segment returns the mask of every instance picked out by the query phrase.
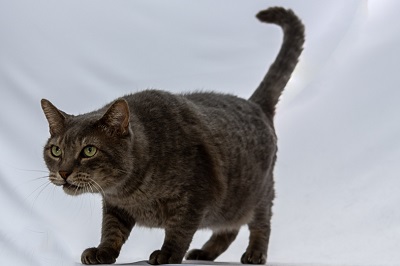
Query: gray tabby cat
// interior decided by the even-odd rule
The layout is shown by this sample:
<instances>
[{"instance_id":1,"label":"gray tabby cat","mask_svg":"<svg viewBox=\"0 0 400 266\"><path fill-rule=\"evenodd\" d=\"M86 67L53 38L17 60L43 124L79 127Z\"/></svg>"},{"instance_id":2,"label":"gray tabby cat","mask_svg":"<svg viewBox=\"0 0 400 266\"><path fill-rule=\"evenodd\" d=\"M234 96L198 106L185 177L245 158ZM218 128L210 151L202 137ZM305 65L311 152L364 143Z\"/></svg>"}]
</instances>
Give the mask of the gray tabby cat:
<instances>
[{"instance_id":1,"label":"gray tabby cat","mask_svg":"<svg viewBox=\"0 0 400 266\"><path fill-rule=\"evenodd\" d=\"M260 12L257 16L261 21L280 25L284 31L284 40L278 56L258 88L248 100L225 94L205 93L174 94L156 90L149 90L125 96L96 111L76 116L67 114L59 110L47 100L43 99L41 104L49 125L51 135L44 149L44 159L49 170L49 180L70 195L78 195L84 193L101 193L103 200L103 215L101 241L97 247L85 249L81 257L82 264L106 264L115 262L123 245L135 224L148 227L165 229L165 238L162 247L150 255L149 264L181 263L185 255L188 260L214 260L229 247L236 237L242 225L247 224L250 231L249 245L241 258L242 263L265 264L271 228L270 222L274 193L273 169L276 160L277 142L273 122L276 104L298 61L304 41L304 26L291 10L276 7ZM194 249L186 253L196 231L201 228L210 228L214 233L201 249Z\"/></svg>"}]
</instances>

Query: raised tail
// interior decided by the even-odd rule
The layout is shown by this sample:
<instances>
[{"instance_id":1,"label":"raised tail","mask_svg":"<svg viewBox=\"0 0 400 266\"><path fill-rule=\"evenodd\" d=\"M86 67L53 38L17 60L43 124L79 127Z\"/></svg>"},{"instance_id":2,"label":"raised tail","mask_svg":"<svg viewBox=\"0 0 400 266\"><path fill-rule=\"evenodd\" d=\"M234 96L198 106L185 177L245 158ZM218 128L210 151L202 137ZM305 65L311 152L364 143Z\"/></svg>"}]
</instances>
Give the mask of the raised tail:
<instances>
[{"instance_id":1,"label":"raised tail","mask_svg":"<svg viewBox=\"0 0 400 266\"><path fill-rule=\"evenodd\" d=\"M275 112L275 107L279 100L281 94L298 62L298 59L302 51L305 38L304 30L304 26L300 19L296 16L292 10L279 7L273 7L266 10L259 12L256 17L262 22L277 24L282 27L284 33L282 46L276 58L259 86L248 100L259 104L266 114L274 116Z\"/></svg>"}]
</instances>

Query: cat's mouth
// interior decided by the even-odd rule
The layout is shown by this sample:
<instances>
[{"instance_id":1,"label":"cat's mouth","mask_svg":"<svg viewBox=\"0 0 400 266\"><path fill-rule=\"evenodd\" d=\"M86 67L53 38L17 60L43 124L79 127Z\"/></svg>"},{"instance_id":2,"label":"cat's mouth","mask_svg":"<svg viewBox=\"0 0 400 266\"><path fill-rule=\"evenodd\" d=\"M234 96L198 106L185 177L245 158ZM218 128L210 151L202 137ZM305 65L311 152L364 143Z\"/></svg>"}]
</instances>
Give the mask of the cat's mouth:
<instances>
[{"instance_id":1,"label":"cat's mouth","mask_svg":"<svg viewBox=\"0 0 400 266\"><path fill-rule=\"evenodd\" d=\"M75 185L70 183L66 183L62 185L64 191L68 194L72 195L76 195L81 194L82 191L83 193L84 187L77 185Z\"/></svg>"}]
</instances>

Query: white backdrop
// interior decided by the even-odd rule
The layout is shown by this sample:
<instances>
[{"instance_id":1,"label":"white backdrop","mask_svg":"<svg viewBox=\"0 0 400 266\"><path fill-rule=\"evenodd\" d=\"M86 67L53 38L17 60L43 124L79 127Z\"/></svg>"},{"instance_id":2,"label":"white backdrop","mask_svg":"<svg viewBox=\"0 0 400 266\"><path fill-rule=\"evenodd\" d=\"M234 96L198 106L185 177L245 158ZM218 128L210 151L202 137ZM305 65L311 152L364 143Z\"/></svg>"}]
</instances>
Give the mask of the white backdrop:
<instances>
[{"instance_id":1,"label":"white backdrop","mask_svg":"<svg viewBox=\"0 0 400 266\"><path fill-rule=\"evenodd\" d=\"M101 199L96 194L70 198L59 188L47 183L46 168L42 159L42 148L49 134L47 124L40 107L40 98L47 98L64 111L75 114L90 111L124 94L147 88L157 88L178 92L200 89L233 93L247 98L257 86L279 49L282 33L278 27L259 23L253 16L260 10L276 4L292 8L306 24L306 46L300 62L279 104L276 120L280 148L276 172L277 197L274 208L273 227L268 259L273 263L352 265L400 265L400 144L400 89L400 17L398 13L400 2L395 0L368 0L241 1L227 0L121 1L1 0L0 5L0 253L0 265L70 265L78 262L83 248L97 245L100 237ZM163 231L135 227L117 262L124 263L146 260L151 252L162 245ZM234 244L217 260L238 262L247 244L248 230L244 227ZM197 233L191 247L199 247L209 237L210 231Z\"/></svg>"}]
</instances>

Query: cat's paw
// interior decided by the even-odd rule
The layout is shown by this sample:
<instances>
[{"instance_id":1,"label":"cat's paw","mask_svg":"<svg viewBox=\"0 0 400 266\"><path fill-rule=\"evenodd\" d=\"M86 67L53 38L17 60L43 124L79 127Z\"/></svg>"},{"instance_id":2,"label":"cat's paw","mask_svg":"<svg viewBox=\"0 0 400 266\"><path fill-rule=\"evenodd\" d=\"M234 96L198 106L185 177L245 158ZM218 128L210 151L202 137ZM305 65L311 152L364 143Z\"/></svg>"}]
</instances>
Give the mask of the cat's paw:
<instances>
[{"instance_id":1,"label":"cat's paw","mask_svg":"<svg viewBox=\"0 0 400 266\"><path fill-rule=\"evenodd\" d=\"M207 251L200 249L193 249L188 252L186 256L186 260L198 260L213 261L215 258Z\"/></svg>"},{"instance_id":2,"label":"cat's paw","mask_svg":"<svg viewBox=\"0 0 400 266\"><path fill-rule=\"evenodd\" d=\"M81 256L81 262L84 264L111 264L115 263L117 257L118 257L119 253L113 249L109 248L96 248L92 247L94 248L89 248L84 251Z\"/></svg>"},{"instance_id":3,"label":"cat's paw","mask_svg":"<svg viewBox=\"0 0 400 266\"><path fill-rule=\"evenodd\" d=\"M246 264L265 264L266 262L266 257L265 253L260 251L255 250L253 251L247 251L242 255L241 259L241 263Z\"/></svg>"},{"instance_id":4,"label":"cat's paw","mask_svg":"<svg viewBox=\"0 0 400 266\"><path fill-rule=\"evenodd\" d=\"M168 252L161 250L156 250L151 254L149 259L149 263L153 265L168 264L179 264L182 262L183 258L183 256L179 256L170 252Z\"/></svg>"}]
</instances>

